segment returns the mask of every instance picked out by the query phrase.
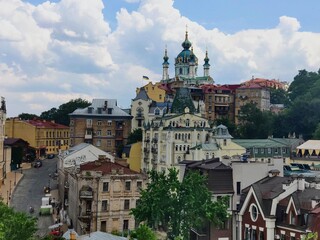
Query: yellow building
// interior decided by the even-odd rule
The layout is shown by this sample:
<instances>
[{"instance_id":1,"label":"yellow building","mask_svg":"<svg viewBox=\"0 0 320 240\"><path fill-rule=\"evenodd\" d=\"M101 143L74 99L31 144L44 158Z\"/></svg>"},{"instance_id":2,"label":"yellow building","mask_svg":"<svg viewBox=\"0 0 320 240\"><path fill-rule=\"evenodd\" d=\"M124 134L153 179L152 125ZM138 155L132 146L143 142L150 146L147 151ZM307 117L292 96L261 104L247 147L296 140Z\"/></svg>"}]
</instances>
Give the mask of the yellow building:
<instances>
[{"instance_id":1,"label":"yellow building","mask_svg":"<svg viewBox=\"0 0 320 240\"><path fill-rule=\"evenodd\" d=\"M166 94L165 90L164 90L158 87L162 84L159 82L154 83L150 82L149 83L143 86L149 98L154 101L159 102L164 102L165 100L165 94ZM137 95L139 93L140 89L141 88L137 88L136 91Z\"/></svg>"},{"instance_id":2,"label":"yellow building","mask_svg":"<svg viewBox=\"0 0 320 240\"><path fill-rule=\"evenodd\" d=\"M20 138L28 142L30 147L34 149L37 157L45 156L47 154L57 154L60 150L64 150L68 149L69 143L69 127L64 125L58 124L53 121L39 120L41 119L33 120L22 120L18 118L12 118L6 120L5 129L5 133L7 137L12 138Z\"/></svg>"},{"instance_id":3,"label":"yellow building","mask_svg":"<svg viewBox=\"0 0 320 240\"><path fill-rule=\"evenodd\" d=\"M125 161L129 164L129 168L134 171L139 172L140 172L141 168L142 147L142 143L141 142L137 142L126 146L124 148L124 152L122 158L125 159L127 160Z\"/></svg>"}]
</instances>

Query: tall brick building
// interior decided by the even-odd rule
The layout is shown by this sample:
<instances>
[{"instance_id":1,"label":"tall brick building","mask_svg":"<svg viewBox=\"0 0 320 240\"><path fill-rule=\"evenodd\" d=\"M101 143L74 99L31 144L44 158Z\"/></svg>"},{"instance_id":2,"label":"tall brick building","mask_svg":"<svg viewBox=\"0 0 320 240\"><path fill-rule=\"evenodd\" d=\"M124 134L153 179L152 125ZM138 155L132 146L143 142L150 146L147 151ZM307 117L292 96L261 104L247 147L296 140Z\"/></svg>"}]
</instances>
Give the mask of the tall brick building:
<instances>
[{"instance_id":1,"label":"tall brick building","mask_svg":"<svg viewBox=\"0 0 320 240\"><path fill-rule=\"evenodd\" d=\"M117 103L115 99L93 99L92 103L89 107L82 109L76 109L73 113L69 114L70 118L70 145L73 146L83 142L92 144L107 152L115 153L118 147L126 144L128 136L131 130L131 122L132 116L117 106Z\"/></svg>"}]
</instances>

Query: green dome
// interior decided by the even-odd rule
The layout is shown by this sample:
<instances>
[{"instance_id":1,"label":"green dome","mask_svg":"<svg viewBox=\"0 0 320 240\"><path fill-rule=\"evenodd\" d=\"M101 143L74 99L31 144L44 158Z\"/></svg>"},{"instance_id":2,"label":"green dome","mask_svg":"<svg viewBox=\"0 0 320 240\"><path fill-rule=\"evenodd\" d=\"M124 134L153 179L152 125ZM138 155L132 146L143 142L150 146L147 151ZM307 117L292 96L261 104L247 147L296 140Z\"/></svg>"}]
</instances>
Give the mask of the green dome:
<instances>
[{"instance_id":1,"label":"green dome","mask_svg":"<svg viewBox=\"0 0 320 240\"><path fill-rule=\"evenodd\" d=\"M186 40L182 43L182 47L184 48L178 55L176 59L176 62L177 64L182 63L189 63L190 61L198 63L198 59L193 53L190 49L190 48L192 45L192 44L188 39L188 32L186 32L185 39Z\"/></svg>"}]
</instances>

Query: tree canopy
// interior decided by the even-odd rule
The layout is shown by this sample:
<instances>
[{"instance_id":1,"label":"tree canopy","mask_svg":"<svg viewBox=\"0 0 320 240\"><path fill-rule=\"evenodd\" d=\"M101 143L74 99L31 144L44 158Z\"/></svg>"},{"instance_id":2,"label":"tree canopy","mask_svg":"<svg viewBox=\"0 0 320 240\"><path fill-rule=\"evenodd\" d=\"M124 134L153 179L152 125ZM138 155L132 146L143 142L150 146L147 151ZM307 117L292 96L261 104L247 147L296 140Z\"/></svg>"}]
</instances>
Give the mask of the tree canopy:
<instances>
[{"instance_id":1,"label":"tree canopy","mask_svg":"<svg viewBox=\"0 0 320 240\"><path fill-rule=\"evenodd\" d=\"M197 171L188 172L181 183L178 178L178 171L174 168L169 170L168 174L161 172L151 171L149 174L149 183L147 188L141 191L141 198L137 204L136 208L132 209L132 213L138 223L143 222L153 229L161 229L167 232L170 240L180 236L184 239L189 239L189 232L191 227L196 228L201 227L205 222L209 221L217 225L221 223L228 218L227 208L226 198L219 199L218 201L212 201L212 195L207 186L207 179Z\"/></svg>"},{"instance_id":2,"label":"tree canopy","mask_svg":"<svg viewBox=\"0 0 320 240\"><path fill-rule=\"evenodd\" d=\"M140 129L134 129L129 135L128 137L127 144L133 144L131 143L141 142L142 140L142 130Z\"/></svg>"},{"instance_id":3,"label":"tree canopy","mask_svg":"<svg viewBox=\"0 0 320 240\"><path fill-rule=\"evenodd\" d=\"M32 240L33 236L37 229L37 222L35 218L29 216L25 213L17 212L12 208L9 207L2 202L0 202L0 240L19 240L23 239L28 240Z\"/></svg>"},{"instance_id":4,"label":"tree canopy","mask_svg":"<svg viewBox=\"0 0 320 240\"><path fill-rule=\"evenodd\" d=\"M49 110L41 113L40 118L48 120L53 120L57 123L67 126L69 126L70 121L69 114L76 110L78 108L84 108L89 106L91 104L87 101L79 98L78 99L70 100L70 101L59 106L59 108L52 108Z\"/></svg>"}]
</instances>

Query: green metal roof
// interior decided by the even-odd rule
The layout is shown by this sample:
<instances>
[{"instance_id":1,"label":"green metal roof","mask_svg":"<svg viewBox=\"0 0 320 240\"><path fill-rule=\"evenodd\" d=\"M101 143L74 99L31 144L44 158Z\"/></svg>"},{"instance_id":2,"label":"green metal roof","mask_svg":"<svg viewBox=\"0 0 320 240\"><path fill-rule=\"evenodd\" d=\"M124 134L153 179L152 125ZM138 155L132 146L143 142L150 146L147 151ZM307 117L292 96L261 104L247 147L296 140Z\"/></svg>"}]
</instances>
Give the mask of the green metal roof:
<instances>
[{"instance_id":1,"label":"green metal roof","mask_svg":"<svg viewBox=\"0 0 320 240\"><path fill-rule=\"evenodd\" d=\"M281 143L273 140L271 139L233 139L233 143L234 142L241 146L245 148L250 148L254 147L259 148L268 148L285 147L289 147L288 144Z\"/></svg>"}]
</instances>

